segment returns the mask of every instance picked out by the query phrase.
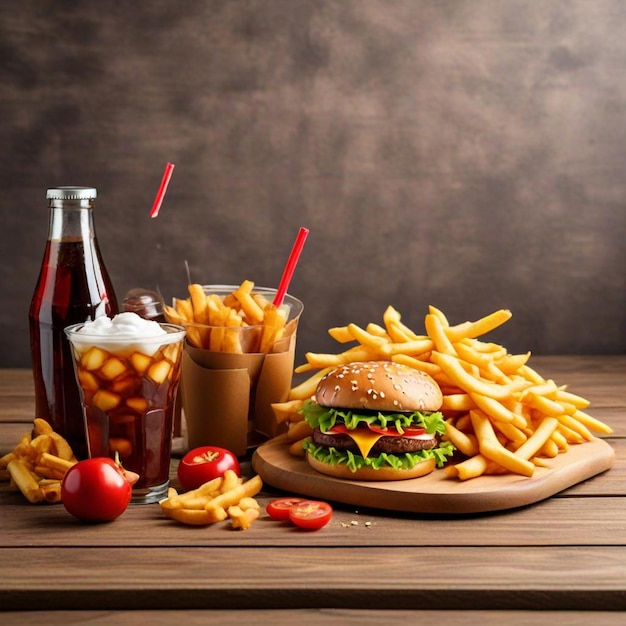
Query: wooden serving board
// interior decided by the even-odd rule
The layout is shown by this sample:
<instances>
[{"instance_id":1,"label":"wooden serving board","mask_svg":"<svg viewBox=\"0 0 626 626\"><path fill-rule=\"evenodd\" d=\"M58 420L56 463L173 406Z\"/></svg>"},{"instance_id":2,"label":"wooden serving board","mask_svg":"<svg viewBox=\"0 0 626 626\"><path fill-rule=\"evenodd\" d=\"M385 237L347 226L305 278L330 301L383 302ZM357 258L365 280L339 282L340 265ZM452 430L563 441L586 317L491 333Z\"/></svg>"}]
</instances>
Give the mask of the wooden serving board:
<instances>
[{"instance_id":1,"label":"wooden serving board","mask_svg":"<svg viewBox=\"0 0 626 626\"><path fill-rule=\"evenodd\" d=\"M484 476L466 481L446 478L443 470L437 469L431 474L420 478L398 481L370 482L338 479L318 473L310 467L304 458L289 455L285 434L260 445L252 457L253 468L267 484L292 494L346 504L386 510L418 513L461 514L495 511L514 508L538 502L612 467L615 456L613 448L603 440L599 439L571 446L569 450L548 461L550 467L544 468L537 467L532 478L514 475Z\"/></svg>"}]
</instances>

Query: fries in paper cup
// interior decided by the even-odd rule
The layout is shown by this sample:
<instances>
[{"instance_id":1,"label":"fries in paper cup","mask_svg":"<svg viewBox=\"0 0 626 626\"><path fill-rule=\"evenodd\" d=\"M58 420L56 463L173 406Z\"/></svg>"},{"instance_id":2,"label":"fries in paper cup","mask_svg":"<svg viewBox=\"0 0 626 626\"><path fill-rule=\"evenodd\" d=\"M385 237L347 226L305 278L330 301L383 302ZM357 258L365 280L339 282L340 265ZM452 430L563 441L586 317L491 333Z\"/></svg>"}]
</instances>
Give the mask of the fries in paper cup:
<instances>
[{"instance_id":1,"label":"fries in paper cup","mask_svg":"<svg viewBox=\"0 0 626 626\"><path fill-rule=\"evenodd\" d=\"M279 308L273 305L276 289L256 287L252 281L246 280L239 285L212 285L189 284L187 298L174 301L173 306L165 308L166 318L184 326L187 332L182 368L182 402L187 428L189 448L210 444L227 448L239 456L245 454L250 445L277 434L279 428L274 418L271 404L285 399L291 386L295 354L296 330L304 304L288 294Z\"/></svg>"},{"instance_id":2,"label":"fries in paper cup","mask_svg":"<svg viewBox=\"0 0 626 626\"><path fill-rule=\"evenodd\" d=\"M194 347L211 351L237 354L281 352L288 348L290 338L295 334L299 317L303 308L302 302L287 294L282 305L277 308L272 301L277 290L266 288L255 288L253 281L245 280L238 286L189 284L188 288L189 296L185 299L174 299L172 306L164 305L165 318L171 323L179 324L187 328L187 341Z\"/></svg>"}]
</instances>

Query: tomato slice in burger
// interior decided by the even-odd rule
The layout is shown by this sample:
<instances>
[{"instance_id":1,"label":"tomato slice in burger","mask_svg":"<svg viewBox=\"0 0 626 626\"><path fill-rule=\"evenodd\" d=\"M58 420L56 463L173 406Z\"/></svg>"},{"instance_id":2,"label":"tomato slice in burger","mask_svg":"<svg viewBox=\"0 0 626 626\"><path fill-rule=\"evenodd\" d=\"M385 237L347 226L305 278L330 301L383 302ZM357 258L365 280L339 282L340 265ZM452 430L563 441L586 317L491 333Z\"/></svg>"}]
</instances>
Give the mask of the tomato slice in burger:
<instances>
[{"instance_id":1,"label":"tomato slice in burger","mask_svg":"<svg viewBox=\"0 0 626 626\"><path fill-rule=\"evenodd\" d=\"M292 498L279 498L270 502L266 507L266 510L268 514L272 519L281 521L289 519L289 511L291 507L305 500L303 499L294 497Z\"/></svg>"},{"instance_id":2,"label":"tomato slice in burger","mask_svg":"<svg viewBox=\"0 0 626 626\"><path fill-rule=\"evenodd\" d=\"M427 434L424 428L416 427L410 427L404 428L402 434L395 427L388 427L384 428L379 426L368 424L367 426L369 430L382 436L394 437L417 438L422 438L429 439L433 436ZM336 424L325 433L332 434L350 434L351 431L343 424Z\"/></svg>"},{"instance_id":3,"label":"tomato slice in burger","mask_svg":"<svg viewBox=\"0 0 626 626\"><path fill-rule=\"evenodd\" d=\"M345 424L335 424L334 426L324 432L327 434L345 434L349 432Z\"/></svg>"},{"instance_id":4,"label":"tomato slice in burger","mask_svg":"<svg viewBox=\"0 0 626 626\"><path fill-rule=\"evenodd\" d=\"M308 530L317 530L328 524L332 517L333 511L331 506L326 502L310 500L303 500L290 507L288 515L291 522L301 528Z\"/></svg>"},{"instance_id":5,"label":"tomato slice in burger","mask_svg":"<svg viewBox=\"0 0 626 626\"><path fill-rule=\"evenodd\" d=\"M418 427L410 427L404 428L401 434L396 428L390 427L385 428L372 425L368 425L368 428L375 433L385 436L397 437L412 438L418 438L427 434L426 433L425 429ZM428 435L429 439L432 436Z\"/></svg>"}]
</instances>

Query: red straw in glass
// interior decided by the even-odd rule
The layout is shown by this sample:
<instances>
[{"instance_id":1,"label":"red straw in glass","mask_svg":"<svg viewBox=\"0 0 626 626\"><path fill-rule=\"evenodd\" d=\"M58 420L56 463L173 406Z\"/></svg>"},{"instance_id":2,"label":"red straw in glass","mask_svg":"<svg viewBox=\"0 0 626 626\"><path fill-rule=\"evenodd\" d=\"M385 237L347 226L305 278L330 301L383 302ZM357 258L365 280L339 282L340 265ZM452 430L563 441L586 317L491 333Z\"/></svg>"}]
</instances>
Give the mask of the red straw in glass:
<instances>
[{"instance_id":1,"label":"red straw in glass","mask_svg":"<svg viewBox=\"0 0 626 626\"><path fill-rule=\"evenodd\" d=\"M309 231L307 228L301 227L298 234L283 272L276 295L273 302L274 305L279 306L283 303L283 300L296 267L306 239L308 235Z\"/></svg>"},{"instance_id":2,"label":"red straw in glass","mask_svg":"<svg viewBox=\"0 0 626 626\"><path fill-rule=\"evenodd\" d=\"M156 218L158 215L162 201L167 189L173 170L175 166L171 163L167 163L160 186L150 213L150 218Z\"/></svg>"}]
</instances>

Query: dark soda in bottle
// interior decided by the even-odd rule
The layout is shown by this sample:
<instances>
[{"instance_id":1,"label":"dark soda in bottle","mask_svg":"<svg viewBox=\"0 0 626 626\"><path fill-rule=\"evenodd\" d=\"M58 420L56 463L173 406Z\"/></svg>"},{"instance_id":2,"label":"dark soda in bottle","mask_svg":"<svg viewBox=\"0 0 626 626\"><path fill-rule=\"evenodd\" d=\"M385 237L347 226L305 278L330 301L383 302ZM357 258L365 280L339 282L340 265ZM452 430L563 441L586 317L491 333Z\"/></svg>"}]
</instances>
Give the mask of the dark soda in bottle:
<instances>
[{"instance_id":1,"label":"dark soda in bottle","mask_svg":"<svg viewBox=\"0 0 626 626\"><path fill-rule=\"evenodd\" d=\"M78 458L87 458L87 450L84 420L69 342L64 333L64 328L72 324L94 319L102 315L112 316L118 312L118 305L111 281L103 261L96 236L93 209L97 194L96 189L87 187L58 187L47 191L49 212L49 232L41 268L29 312L31 351L36 403L34 416L46 419L55 431L67 439Z\"/></svg>"}]
</instances>

